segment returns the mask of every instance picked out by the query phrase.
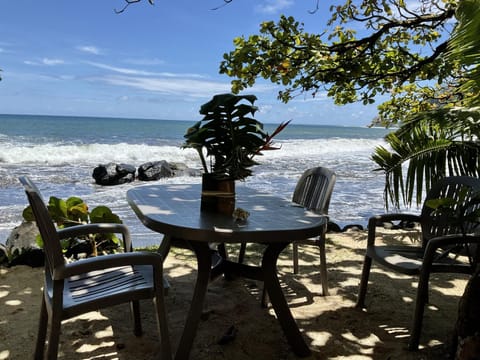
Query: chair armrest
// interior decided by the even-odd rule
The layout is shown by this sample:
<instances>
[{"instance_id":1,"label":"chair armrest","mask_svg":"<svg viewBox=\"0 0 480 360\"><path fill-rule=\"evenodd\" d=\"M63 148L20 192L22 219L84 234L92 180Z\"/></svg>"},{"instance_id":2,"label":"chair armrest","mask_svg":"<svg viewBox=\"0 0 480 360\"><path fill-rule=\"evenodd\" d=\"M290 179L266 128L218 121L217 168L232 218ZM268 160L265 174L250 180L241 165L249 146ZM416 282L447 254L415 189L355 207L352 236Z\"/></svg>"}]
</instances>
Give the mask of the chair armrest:
<instances>
[{"instance_id":1,"label":"chair armrest","mask_svg":"<svg viewBox=\"0 0 480 360\"><path fill-rule=\"evenodd\" d=\"M88 272L110 268L125 266L142 265L152 265L156 273L160 276L162 275L163 265L163 259L160 254L153 252L129 252L127 253L121 253L98 256L80 260L70 263L68 263L61 267L56 268L52 276L54 280L61 280L76 275L80 275Z\"/></svg>"},{"instance_id":2,"label":"chair armrest","mask_svg":"<svg viewBox=\"0 0 480 360\"><path fill-rule=\"evenodd\" d=\"M420 222L420 216L415 214L395 213L385 214L373 216L369 218L368 227L368 235L367 246L371 246L375 244L376 230L376 226L382 225L386 222L395 221L407 221Z\"/></svg>"},{"instance_id":3,"label":"chair armrest","mask_svg":"<svg viewBox=\"0 0 480 360\"><path fill-rule=\"evenodd\" d=\"M58 235L60 239L92 234L107 233L117 233L122 234L124 245L124 252L132 252L132 246L130 234L128 227L123 224L113 223L93 223L91 224L78 225L57 230Z\"/></svg>"},{"instance_id":4,"label":"chair armrest","mask_svg":"<svg viewBox=\"0 0 480 360\"><path fill-rule=\"evenodd\" d=\"M432 264L436 254L437 249L446 247L452 245L469 243L470 244L480 244L480 235L468 234L464 235L460 234L451 234L449 235L441 236L430 239L427 244L425 251L424 260L424 264Z\"/></svg>"}]
</instances>

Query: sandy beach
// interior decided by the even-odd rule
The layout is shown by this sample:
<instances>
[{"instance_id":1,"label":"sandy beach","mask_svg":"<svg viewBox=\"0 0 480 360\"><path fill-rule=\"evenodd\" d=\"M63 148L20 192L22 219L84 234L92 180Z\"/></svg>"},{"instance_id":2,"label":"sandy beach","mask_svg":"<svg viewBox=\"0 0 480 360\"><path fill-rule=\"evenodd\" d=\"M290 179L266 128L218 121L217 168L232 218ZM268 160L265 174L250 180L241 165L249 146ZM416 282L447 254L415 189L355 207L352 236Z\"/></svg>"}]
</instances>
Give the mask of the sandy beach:
<instances>
[{"instance_id":1,"label":"sandy beach","mask_svg":"<svg viewBox=\"0 0 480 360\"><path fill-rule=\"evenodd\" d=\"M457 314L458 301L463 293L467 276L436 274L432 277L429 305L426 309L420 349L417 353L406 350L413 313L417 279L393 273L374 265L366 301L367 311L354 308L366 241L366 231L327 234L327 256L330 296L322 297L318 268L318 248L302 246L300 274L292 274L291 249L285 250L279 262L279 275L292 312L312 353L307 359L439 359L447 357ZM204 311L191 354L191 359L295 359L271 308L265 309L260 306L262 283L243 279L227 280L220 278L210 284ZM63 323L59 359L153 359L158 349L158 339L151 302L145 301L142 305L144 336L137 338L133 335L127 304L86 314ZM0 359L27 359L32 356L36 335L44 268L16 267L0 269ZM175 349L182 330L196 273L193 255L189 251L173 249L165 262L165 273L171 284L166 300L172 344ZM411 233L383 230L389 242L412 242ZM218 342L232 325L237 331L235 338L225 345ZM249 244L247 253L249 261L256 261L259 248Z\"/></svg>"}]
</instances>

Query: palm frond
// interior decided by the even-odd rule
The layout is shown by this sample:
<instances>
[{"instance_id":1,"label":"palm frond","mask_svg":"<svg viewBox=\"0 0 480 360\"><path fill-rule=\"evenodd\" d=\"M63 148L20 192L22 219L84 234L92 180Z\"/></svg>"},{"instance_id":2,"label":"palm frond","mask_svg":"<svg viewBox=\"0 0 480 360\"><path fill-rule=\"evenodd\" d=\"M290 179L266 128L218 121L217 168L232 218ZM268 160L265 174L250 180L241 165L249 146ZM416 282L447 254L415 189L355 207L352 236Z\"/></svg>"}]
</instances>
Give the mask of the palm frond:
<instances>
[{"instance_id":1,"label":"palm frond","mask_svg":"<svg viewBox=\"0 0 480 360\"><path fill-rule=\"evenodd\" d=\"M466 76L467 80L462 85L460 90L465 94L471 94L467 99L467 103L472 106L476 106L480 105L480 42L479 38L480 30L480 0L462 0L459 4L456 13L458 23L449 42L449 46L448 59L452 62L458 61L468 69Z\"/></svg>"},{"instance_id":2,"label":"palm frond","mask_svg":"<svg viewBox=\"0 0 480 360\"><path fill-rule=\"evenodd\" d=\"M388 150L384 147L377 147L371 159L379 166L378 171L383 171L385 175L385 204L388 209L389 203L398 208L402 204L409 207L415 198L416 205L422 203L424 191L428 191L434 182L440 178L449 175L461 175L480 176L480 110L476 107L471 109L442 109L432 112L418 114L403 125L396 131L387 135L386 140L392 150Z\"/></svg>"}]
</instances>

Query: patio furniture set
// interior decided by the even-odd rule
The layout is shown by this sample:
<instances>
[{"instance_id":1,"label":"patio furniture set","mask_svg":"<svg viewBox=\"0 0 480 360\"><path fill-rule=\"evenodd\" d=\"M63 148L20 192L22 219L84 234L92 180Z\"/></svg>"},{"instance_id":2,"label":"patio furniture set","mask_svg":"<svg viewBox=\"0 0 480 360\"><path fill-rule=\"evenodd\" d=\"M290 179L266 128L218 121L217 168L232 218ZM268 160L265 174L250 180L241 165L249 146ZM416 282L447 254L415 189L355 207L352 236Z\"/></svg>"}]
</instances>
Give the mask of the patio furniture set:
<instances>
[{"instance_id":1,"label":"patio furniture set","mask_svg":"<svg viewBox=\"0 0 480 360\"><path fill-rule=\"evenodd\" d=\"M335 172L319 166L308 170L300 177L291 200L260 192L244 186L237 187L236 206L249 210L250 216L244 221L222 214L200 210L200 185L166 184L134 187L127 192L128 203L145 226L164 235L158 253L133 251L128 228L119 224L96 224L82 225L59 230L55 229L39 191L28 177L21 178L43 239L46 257L45 266L45 280L35 358L56 359L62 320L90 311L122 303L131 303L134 333L138 337L142 332L138 303L142 299L153 299L160 337L162 359L188 359L194 342L209 282L221 275L234 275L262 281L264 285L263 305L270 303L292 351L299 357L309 356L311 352L292 315L277 276L277 261L280 254L288 245L293 244L294 271L298 272L298 246L305 243L318 246L320 255L320 278L324 296L328 295L328 288L325 245L329 205L336 178ZM372 261L404 274L420 276L409 348L415 351L419 344L424 308L428 300L428 287L430 275L436 272L472 273L478 257L476 244L480 243L480 236L474 235L476 222L467 217L480 207L473 200L480 190L480 179L468 177L447 177L436 184L428 193L420 215L392 214L372 217L369 222L368 241L360 284L357 307L364 307ZM191 303L181 338L176 351L171 351L165 306L162 264L171 246L191 249L196 256L198 272ZM124 253L101 256L68 263L64 260L59 243L60 239L77 235L98 232L121 233L124 244ZM418 246L394 246L378 245L377 227L387 222L400 220L413 221L421 225L422 241ZM245 252L249 242L264 244L261 264L257 266L244 264ZM440 198L455 199L456 203L448 209L430 207L429 200ZM225 244L240 243L240 257L233 260L226 251ZM465 255L466 262L452 255ZM212 244L217 244L216 250L212 251Z\"/></svg>"}]
</instances>

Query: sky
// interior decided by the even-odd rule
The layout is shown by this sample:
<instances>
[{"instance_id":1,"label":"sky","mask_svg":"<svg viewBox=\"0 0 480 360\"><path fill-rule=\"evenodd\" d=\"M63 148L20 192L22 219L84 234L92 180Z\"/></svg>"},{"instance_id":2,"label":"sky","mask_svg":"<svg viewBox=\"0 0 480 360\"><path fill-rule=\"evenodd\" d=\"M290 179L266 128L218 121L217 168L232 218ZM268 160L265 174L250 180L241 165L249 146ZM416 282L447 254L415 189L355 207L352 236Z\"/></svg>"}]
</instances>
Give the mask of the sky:
<instances>
[{"instance_id":1,"label":"sky","mask_svg":"<svg viewBox=\"0 0 480 360\"><path fill-rule=\"evenodd\" d=\"M305 22L307 31L321 32L326 26L329 5L338 1L320 0L320 9L313 15L308 12L316 7L316 0L235 0L224 6L223 0L156 0L152 7L147 0L131 5L121 15L114 12L125 5L124 0L1 0L0 5L0 65L2 80L0 84L0 114L64 115L185 120L200 120L199 107L216 94L230 92L230 77L218 73L223 54L234 49L233 42L234 37L258 33L260 23L269 20L277 20L281 14L292 15ZM256 95L259 109L256 118L265 123L278 123L288 120L298 124L346 125L367 126L376 115L376 105L364 106L360 103L346 106L337 106L323 94L313 97L305 95L284 104L277 99L278 87L268 81L259 81L257 85L242 92Z\"/></svg>"}]
</instances>

